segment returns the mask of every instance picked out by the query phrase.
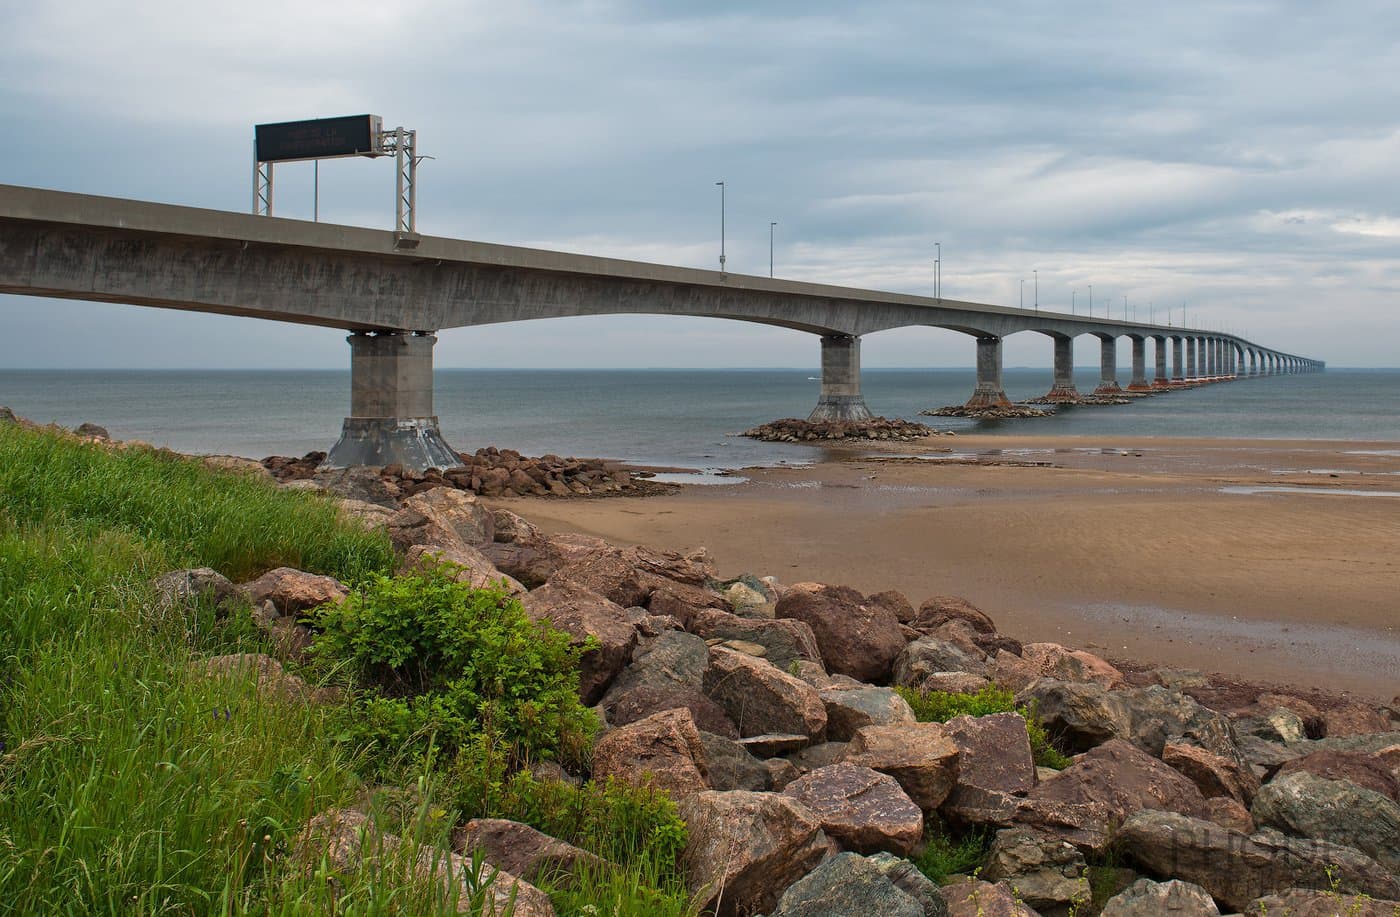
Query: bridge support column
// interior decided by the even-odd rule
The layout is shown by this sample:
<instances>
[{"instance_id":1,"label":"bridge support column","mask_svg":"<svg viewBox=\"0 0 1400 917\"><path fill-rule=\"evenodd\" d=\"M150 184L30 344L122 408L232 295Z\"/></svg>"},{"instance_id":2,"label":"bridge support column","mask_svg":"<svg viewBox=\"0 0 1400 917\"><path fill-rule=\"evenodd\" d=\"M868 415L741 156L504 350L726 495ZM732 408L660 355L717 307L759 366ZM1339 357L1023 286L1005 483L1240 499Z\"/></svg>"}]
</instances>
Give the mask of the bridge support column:
<instances>
[{"instance_id":1,"label":"bridge support column","mask_svg":"<svg viewBox=\"0 0 1400 917\"><path fill-rule=\"evenodd\" d=\"M1150 391L1151 387L1146 377L1146 338L1141 336L1130 336L1132 359L1132 376L1128 387L1129 391L1139 392Z\"/></svg>"},{"instance_id":2,"label":"bridge support column","mask_svg":"<svg viewBox=\"0 0 1400 917\"><path fill-rule=\"evenodd\" d=\"M1054 346L1054 370L1052 386L1044 399L1053 403L1064 404L1079 402L1080 397L1073 379L1073 338L1066 336L1055 336L1053 340Z\"/></svg>"},{"instance_id":3,"label":"bridge support column","mask_svg":"<svg viewBox=\"0 0 1400 917\"><path fill-rule=\"evenodd\" d=\"M1108 395L1119 394L1122 390L1117 381L1116 374L1116 337L1106 335L1101 337L1101 380L1094 392L1095 395Z\"/></svg>"},{"instance_id":4,"label":"bridge support column","mask_svg":"<svg viewBox=\"0 0 1400 917\"><path fill-rule=\"evenodd\" d=\"M807 418L809 422L843 421L866 421L873 417L864 401L860 385L860 339L856 335L832 334L821 337L821 360L822 366L821 387L818 405Z\"/></svg>"},{"instance_id":5,"label":"bridge support column","mask_svg":"<svg viewBox=\"0 0 1400 917\"><path fill-rule=\"evenodd\" d=\"M976 338L977 380L973 395L964 407L975 409L1004 408L1012 406L1003 389L1002 376L1002 338L989 336Z\"/></svg>"},{"instance_id":6,"label":"bridge support column","mask_svg":"<svg viewBox=\"0 0 1400 917\"><path fill-rule=\"evenodd\" d=\"M1197 377L1197 360L1196 343L1195 339L1191 337L1184 338L1187 365L1186 374L1186 379L1195 380Z\"/></svg>"},{"instance_id":7,"label":"bridge support column","mask_svg":"<svg viewBox=\"0 0 1400 917\"><path fill-rule=\"evenodd\" d=\"M443 441L433 409L432 351L437 337L428 333L382 332L376 334L354 333L348 338L351 348L351 415L345 419L342 434L321 466L326 469L359 465L382 466L395 463L419 471L432 467L442 468L461 465L459 456Z\"/></svg>"},{"instance_id":8,"label":"bridge support column","mask_svg":"<svg viewBox=\"0 0 1400 917\"><path fill-rule=\"evenodd\" d=\"M1172 344L1173 366L1171 381L1174 383L1183 382L1185 378L1184 373L1184 360L1183 339L1178 336L1171 337Z\"/></svg>"},{"instance_id":9,"label":"bridge support column","mask_svg":"<svg viewBox=\"0 0 1400 917\"><path fill-rule=\"evenodd\" d=\"M1165 388L1170 386L1170 379L1167 368L1168 359L1168 341L1166 336L1154 336L1154 356L1155 357L1153 388Z\"/></svg>"}]
</instances>

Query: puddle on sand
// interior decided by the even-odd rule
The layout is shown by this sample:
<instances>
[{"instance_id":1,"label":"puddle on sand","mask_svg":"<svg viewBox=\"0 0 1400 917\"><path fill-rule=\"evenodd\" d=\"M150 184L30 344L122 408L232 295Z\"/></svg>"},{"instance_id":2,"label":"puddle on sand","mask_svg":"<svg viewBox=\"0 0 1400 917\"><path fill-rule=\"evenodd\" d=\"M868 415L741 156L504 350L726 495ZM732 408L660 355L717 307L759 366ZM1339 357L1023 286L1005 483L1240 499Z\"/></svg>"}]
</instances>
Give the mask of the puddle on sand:
<instances>
[{"instance_id":1,"label":"puddle on sand","mask_svg":"<svg viewBox=\"0 0 1400 917\"><path fill-rule=\"evenodd\" d=\"M1400 448L1393 450L1354 450L1348 451L1342 454L1353 455L1377 456L1390 457L1400 457Z\"/></svg>"},{"instance_id":2,"label":"puddle on sand","mask_svg":"<svg viewBox=\"0 0 1400 917\"><path fill-rule=\"evenodd\" d=\"M712 470L702 470L695 472L662 472L656 473L647 479L661 483L707 485L735 485L745 483L750 479L746 477Z\"/></svg>"},{"instance_id":3,"label":"puddle on sand","mask_svg":"<svg viewBox=\"0 0 1400 917\"><path fill-rule=\"evenodd\" d=\"M1304 494L1310 495L1376 497L1400 497L1400 491L1392 491L1277 485L1233 485L1220 488L1221 493L1236 495Z\"/></svg>"}]
</instances>

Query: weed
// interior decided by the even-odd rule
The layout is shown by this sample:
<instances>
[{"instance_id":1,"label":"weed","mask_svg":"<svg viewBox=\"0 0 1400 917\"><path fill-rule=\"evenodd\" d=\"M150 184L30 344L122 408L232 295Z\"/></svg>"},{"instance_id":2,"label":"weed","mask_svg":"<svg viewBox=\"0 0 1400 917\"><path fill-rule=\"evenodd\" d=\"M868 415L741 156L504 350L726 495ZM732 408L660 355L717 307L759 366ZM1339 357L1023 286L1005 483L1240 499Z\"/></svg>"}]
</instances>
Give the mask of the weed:
<instances>
[{"instance_id":1,"label":"weed","mask_svg":"<svg viewBox=\"0 0 1400 917\"><path fill-rule=\"evenodd\" d=\"M1013 693L990 685L975 693L962 693L922 690L901 686L895 688L896 692L908 702L919 722L944 722L962 714L977 717L1006 712L1017 712L1025 719L1035 765L1061 770L1070 765L1073 761L1054 747L1044 727L1036 717L1034 709L1016 705Z\"/></svg>"}]
</instances>

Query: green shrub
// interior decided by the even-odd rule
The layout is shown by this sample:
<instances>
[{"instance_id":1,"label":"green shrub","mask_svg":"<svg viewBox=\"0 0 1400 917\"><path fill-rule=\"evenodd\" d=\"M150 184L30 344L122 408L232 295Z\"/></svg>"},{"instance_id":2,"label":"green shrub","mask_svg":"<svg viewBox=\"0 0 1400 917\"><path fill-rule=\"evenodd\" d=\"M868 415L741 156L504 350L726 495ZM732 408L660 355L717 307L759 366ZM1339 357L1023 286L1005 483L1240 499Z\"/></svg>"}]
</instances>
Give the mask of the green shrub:
<instances>
[{"instance_id":1,"label":"green shrub","mask_svg":"<svg viewBox=\"0 0 1400 917\"><path fill-rule=\"evenodd\" d=\"M926 833L924 851L913 861L914 865L932 881L943 884L952 876L967 874L983 865L992 840L990 833L972 831L958 840L933 829Z\"/></svg>"},{"instance_id":2,"label":"green shrub","mask_svg":"<svg viewBox=\"0 0 1400 917\"><path fill-rule=\"evenodd\" d=\"M347 673L367 690L350 712L341 732L342 739L365 748L373 766L422 760L439 752L449 760L471 737L488 728L524 757L579 759L597 724L593 714L581 705L578 693L578 662L581 650L570 646L570 636L529 618L518 601L499 589L474 589L453 579L458 567L433 564L396 577L371 574L343 602L320 609L314 621L320 630L312 651L322 668Z\"/></svg>"},{"instance_id":3,"label":"green shrub","mask_svg":"<svg viewBox=\"0 0 1400 917\"><path fill-rule=\"evenodd\" d=\"M900 686L895 688L896 692L908 702L919 722L945 722L959 715L978 717L997 713L1012 712L1018 713L1025 718L1035 765L1059 770L1069 766L1072 760L1054 747L1044 727L1036 717L1034 709L1016 705L1011 691L989 685L974 694L921 690Z\"/></svg>"}]
</instances>

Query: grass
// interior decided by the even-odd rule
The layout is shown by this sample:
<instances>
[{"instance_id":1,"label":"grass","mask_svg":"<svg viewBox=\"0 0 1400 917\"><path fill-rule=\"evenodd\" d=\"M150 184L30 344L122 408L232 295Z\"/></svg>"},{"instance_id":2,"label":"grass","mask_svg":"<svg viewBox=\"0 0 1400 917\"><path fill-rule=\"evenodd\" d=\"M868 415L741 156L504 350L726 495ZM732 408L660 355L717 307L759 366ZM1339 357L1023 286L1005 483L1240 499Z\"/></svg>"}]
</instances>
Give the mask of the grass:
<instances>
[{"instance_id":1,"label":"grass","mask_svg":"<svg viewBox=\"0 0 1400 917\"><path fill-rule=\"evenodd\" d=\"M172 568L207 565L238 581L283 564L361 584L393 568L388 539L340 521L334 504L315 495L284 491L258 479L212 471L193 461L148 450L111 451L55 434L0 425L0 912L66 914L389 914L493 913L484 901L490 873L477 865L464 887L422 878L414 869L421 844L446 850L452 828L466 816L452 772L401 773L400 784L416 787L414 812L382 812L379 825L407 842L375 867L344 876L327 862L299 862L290 855L298 831L311 815L363 799L369 750L339 739L344 718L358 698L353 690L342 707L283 703L260 695L249 678L204 678L196 661L207 654L269 651L247 610L227 616L199 604L179 620L152 619L152 578ZM667 819L667 801L594 789L580 790L578 839L614 857L615 865L545 884L561 913L688 914L693 912L674 866L675 823ZM533 795L535 807L554 802L553 790ZM499 816L508 811L498 804L478 813Z\"/></svg>"},{"instance_id":2,"label":"grass","mask_svg":"<svg viewBox=\"0 0 1400 917\"><path fill-rule=\"evenodd\" d=\"M954 838L931 829L926 833L924 850L913 862L928 878L937 883L944 884L953 876L970 874L984 864L993 836L987 832L970 832L960 838Z\"/></svg>"},{"instance_id":3,"label":"grass","mask_svg":"<svg viewBox=\"0 0 1400 917\"><path fill-rule=\"evenodd\" d=\"M1019 713L1025 720L1035 765L1061 770L1069 766L1073 760L1054 747L1044 727L1036 717L1033 709L1016 705L1012 692L990 685L975 693L962 693L920 690L901 686L895 688L896 692L908 702L919 722L944 722L961 715L977 717L1006 712Z\"/></svg>"}]
</instances>

